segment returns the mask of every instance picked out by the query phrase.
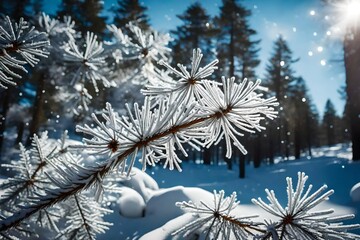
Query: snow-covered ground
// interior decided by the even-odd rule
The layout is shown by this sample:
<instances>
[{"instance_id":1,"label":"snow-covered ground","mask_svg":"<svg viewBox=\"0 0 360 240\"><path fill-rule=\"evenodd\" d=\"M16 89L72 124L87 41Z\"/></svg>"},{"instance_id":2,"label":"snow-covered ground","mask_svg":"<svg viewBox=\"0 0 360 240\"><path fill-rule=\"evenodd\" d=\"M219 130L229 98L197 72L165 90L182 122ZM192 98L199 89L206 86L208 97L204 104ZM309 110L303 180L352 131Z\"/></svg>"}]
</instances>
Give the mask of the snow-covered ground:
<instances>
[{"instance_id":1,"label":"snow-covered ground","mask_svg":"<svg viewBox=\"0 0 360 240\"><path fill-rule=\"evenodd\" d=\"M321 204L317 209L334 209L336 214L341 215L351 213L356 214L356 218L345 223L360 223L360 201L353 201L352 197L359 199L360 183L360 162L352 162L349 146L343 145L337 145L333 147L314 150L314 158L305 157L301 159L282 162L272 165L264 165L257 169L250 165L246 165L246 179L238 179L238 170L236 164L233 171L227 170L226 165L214 166L199 165L194 163L182 163L183 172L170 171L159 166L149 169L144 173L135 168L136 175L130 180L122 182L122 192L118 199L113 198L110 207L115 211L111 214L106 216L105 220L114 224L105 234L99 235L97 239L141 239L145 240L178 239L183 239L183 237L175 237L170 234L195 218L189 213L185 213L179 208L175 206L176 202L183 201L204 202L211 203L213 199L212 190L224 190L228 197L234 190L237 194L241 205L234 211L241 216L247 215L260 214L260 220L272 217L251 203L251 199L260 197L265 200L265 188L274 190L278 199L282 203L287 202L285 177L292 177L296 184L298 171L305 172L309 177L307 184L314 184L314 190L325 184L336 191L326 203ZM350 194L351 188L353 193L351 198ZM359 230L353 232L360 234Z\"/></svg>"},{"instance_id":2,"label":"snow-covered ground","mask_svg":"<svg viewBox=\"0 0 360 240\"><path fill-rule=\"evenodd\" d=\"M336 191L325 204L320 205L318 209L326 209L333 208L336 214L360 213L360 202L353 202L350 196L350 191L354 185L360 182L360 162L354 162L350 161L351 154L348 146L337 145L333 147L314 150L314 157L288 161L269 166L265 166L255 169L251 165L247 165L246 171L247 175L245 179L239 179L237 165L232 172L226 169L226 165L216 166L209 166L186 163L182 164L183 172L164 170L160 166L147 170L147 174L154 178L159 186L158 190L156 184L146 174L138 172L137 180L131 184L127 184L127 187L135 186L134 191L126 190L128 199L118 200L117 204L111 204L115 212L106 219L115 224L105 235L100 235L98 239L175 239L170 234L184 224L190 222L193 217L188 213L184 215L181 209L175 206L175 202L191 200L195 202L202 200L206 202L212 202L212 190L225 190L226 195L230 195L235 190L240 201L239 214L244 215L257 213L261 214L261 218L268 218L269 216L251 203L251 199L259 197L266 199L264 188L274 189L280 202L286 202L286 177L292 177L296 183L298 171L305 172L309 177L307 184L313 184L315 190L325 184ZM143 211L131 217L125 217L118 213L132 208L137 204ZM347 223L360 223L360 215ZM144 201L135 200L142 196Z\"/></svg>"}]
</instances>

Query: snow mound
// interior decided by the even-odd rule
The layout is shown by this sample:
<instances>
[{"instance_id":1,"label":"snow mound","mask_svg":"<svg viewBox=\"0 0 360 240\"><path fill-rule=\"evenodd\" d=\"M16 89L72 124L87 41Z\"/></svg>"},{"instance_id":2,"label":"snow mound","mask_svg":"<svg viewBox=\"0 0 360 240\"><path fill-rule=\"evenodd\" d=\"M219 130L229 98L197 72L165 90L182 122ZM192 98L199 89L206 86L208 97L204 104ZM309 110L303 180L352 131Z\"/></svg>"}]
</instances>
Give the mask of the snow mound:
<instances>
[{"instance_id":1,"label":"snow mound","mask_svg":"<svg viewBox=\"0 0 360 240\"><path fill-rule=\"evenodd\" d=\"M169 239L175 240L176 239L183 239L183 236L172 236L173 231L174 232L195 219L194 215L190 213L186 213L169 221L162 226L151 231L142 236L139 240L158 239L158 240Z\"/></svg>"},{"instance_id":2,"label":"snow mound","mask_svg":"<svg viewBox=\"0 0 360 240\"><path fill-rule=\"evenodd\" d=\"M150 199L154 190L158 190L160 188L159 187L156 181L150 176L146 173L137 168L132 168L134 175L129 180L125 180L121 182L121 185L124 186L131 188L137 192L141 195L145 202Z\"/></svg>"},{"instance_id":3,"label":"snow mound","mask_svg":"<svg viewBox=\"0 0 360 240\"><path fill-rule=\"evenodd\" d=\"M360 202L360 182L356 184L351 188L350 195L351 197L353 202Z\"/></svg>"},{"instance_id":4,"label":"snow mound","mask_svg":"<svg viewBox=\"0 0 360 240\"><path fill-rule=\"evenodd\" d=\"M145 202L142 196L136 191L130 188L126 187L122 187L121 197L118 199L117 203L119 208L119 212L122 216L130 218L140 218L144 216L145 204Z\"/></svg>"},{"instance_id":5,"label":"snow mound","mask_svg":"<svg viewBox=\"0 0 360 240\"><path fill-rule=\"evenodd\" d=\"M148 216L155 215L162 216L162 218L166 218L166 222L167 221L183 214L185 212L178 207L174 206L176 202L188 201L192 201L195 203L199 203L200 199L207 203L211 203L213 195L209 192L200 188L190 187L186 188L182 186L176 186L169 188L165 189L161 189L156 192L148 202L146 208L146 215Z\"/></svg>"}]
</instances>

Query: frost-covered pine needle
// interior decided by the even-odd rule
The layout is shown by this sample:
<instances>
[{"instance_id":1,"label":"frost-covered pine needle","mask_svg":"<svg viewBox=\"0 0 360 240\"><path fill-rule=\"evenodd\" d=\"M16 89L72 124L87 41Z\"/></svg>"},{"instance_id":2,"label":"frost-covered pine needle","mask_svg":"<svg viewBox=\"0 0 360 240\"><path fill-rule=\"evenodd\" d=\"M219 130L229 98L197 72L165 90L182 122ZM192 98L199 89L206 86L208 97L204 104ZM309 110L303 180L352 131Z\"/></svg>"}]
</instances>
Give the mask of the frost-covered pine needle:
<instances>
[{"instance_id":1,"label":"frost-covered pine needle","mask_svg":"<svg viewBox=\"0 0 360 240\"><path fill-rule=\"evenodd\" d=\"M7 85L16 85L12 78L21 78L21 76L13 70L16 69L27 72L24 65L28 64L33 67L40 61L39 57L47 57L49 53L45 50L49 46L49 42L45 33L36 31L34 27L30 27L28 23L21 17L18 23L12 22L8 16L0 20L0 87L7 88Z\"/></svg>"},{"instance_id":2,"label":"frost-covered pine needle","mask_svg":"<svg viewBox=\"0 0 360 240\"><path fill-rule=\"evenodd\" d=\"M256 131L260 131L266 129L259 123L265 117L272 119L276 117L277 113L273 107L278 105L275 98L264 99L262 95L254 91L259 87L260 81L253 83L245 80L239 84L235 83L235 78L226 79L224 76L222 79L222 90L218 84L208 81L204 81L202 86L198 88L201 97L199 102L203 112L203 116L212 115L217 116L206 121L208 137L207 139L208 145L216 144L224 137L226 141L226 157L230 158L232 154L231 140L235 146L244 154L248 153L243 146L237 138L243 136L243 132L248 132L252 133Z\"/></svg>"},{"instance_id":3,"label":"frost-covered pine needle","mask_svg":"<svg viewBox=\"0 0 360 240\"><path fill-rule=\"evenodd\" d=\"M177 202L176 205L181 208L196 215L196 220L193 221L185 225L173 233L173 235L182 235L185 237L197 231L205 232L205 239L223 239L225 240L233 238L238 239L246 239L250 236L253 236L252 230L257 224L249 220L252 218L258 217L256 215L239 217L233 215L233 210L238 207L239 203L236 198L236 193L234 192L228 197L224 197L225 193L222 189L218 194L215 190L214 193L213 203L210 205L202 201L201 200L199 205L192 202Z\"/></svg>"},{"instance_id":4,"label":"frost-covered pine needle","mask_svg":"<svg viewBox=\"0 0 360 240\"><path fill-rule=\"evenodd\" d=\"M287 194L288 198L287 205L284 207L280 204L275 195L274 191L270 191L266 188L267 197L270 203L268 204L264 202L261 198L256 199L252 199L252 202L271 214L279 218L275 225L276 232L280 240L281 239L351 239L359 239L360 236L355 234L349 233L347 231L355 228L359 228L360 224L344 225L340 221L353 218L355 216L351 215L336 217L331 215L334 211L331 209L316 211L312 209L327 200L329 196L333 194L333 190L325 191L327 187L326 185L322 186L318 190L311 194L312 186L311 184L306 190L305 185L308 178L305 174L299 172L297 185L295 191L292 182L292 178L288 177L287 179ZM274 233L267 232L264 237L272 236Z\"/></svg>"},{"instance_id":5,"label":"frost-covered pine needle","mask_svg":"<svg viewBox=\"0 0 360 240\"><path fill-rule=\"evenodd\" d=\"M70 39L67 44L63 47L64 51L64 58L65 62L69 63L69 67L75 70L72 74L73 76L72 80L72 84L79 82L83 85L85 81L89 81L92 83L95 90L97 93L99 90L97 84L98 81L102 83L106 87L113 86L113 83L108 80L106 76L106 68L105 55L103 54L104 50L102 43L97 40L97 36L93 33L87 32L86 38L85 42L83 46L78 46L77 42L73 39Z\"/></svg>"},{"instance_id":6,"label":"frost-covered pine needle","mask_svg":"<svg viewBox=\"0 0 360 240\"><path fill-rule=\"evenodd\" d=\"M152 95L166 94L170 93L173 94L177 101L189 101L195 97L199 97L198 93L198 89L202 82L204 80L212 74L217 68L216 64L219 63L217 59L203 67L199 67L203 56L200 49L194 49L191 62L191 68L190 73L184 65L180 64L177 65L179 70L172 67L166 62L160 59L159 64L164 66L172 73L176 76L176 80L169 78L162 78L147 85L146 87L147 89L143 91L145 94Z\"/></svg>"}]
</instances>

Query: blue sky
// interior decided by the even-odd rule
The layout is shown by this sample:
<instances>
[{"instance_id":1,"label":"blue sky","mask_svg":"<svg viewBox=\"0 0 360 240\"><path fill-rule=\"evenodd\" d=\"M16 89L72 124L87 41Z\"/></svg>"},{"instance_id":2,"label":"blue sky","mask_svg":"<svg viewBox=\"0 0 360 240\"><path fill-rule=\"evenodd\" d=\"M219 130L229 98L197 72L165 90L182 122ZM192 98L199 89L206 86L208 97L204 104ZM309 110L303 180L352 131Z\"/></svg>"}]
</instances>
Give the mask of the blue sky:
<instances>
[{"instance_id":1,"label":"blue sky","mask_svg":"<svg viewBox=\"0 0 360 240\"><path fill-rule=\"evenodd\" d=\"M340 41L333 38L327 34L328 28L329 27L324 19L323 8L319 0L243 0L242 3L253 13L249 20L251 27L255 29L258 33L257 38L262 40L260 44L261 50L259 54L261 61L258 71L260 78L264 76L264 70L271 53L274 41L280 33L287 40L290 47L292 49L294 58L300 58L300 61L294 64L294 68L297 74L303 76L310 90L310 94L320 113L322 114L327 99L331 99L337 110L338 114L342 114L345 102L340 97L338 91L345 83L345 77L341 58L342 54ZM195 2L194 0L145 0L141 3L148 7L148 14L150 18L152 26L157 30L164 32L171 30L182 22L175 16L184 12L189 5ZM209 14L213 16L218 14L218 9L221 4L221 0L198 0L206 9ZM61 0L45 1L49 6L46 8L53 9ZM113 0L104 0L105 9L109 9L117 1Z\"/></svg>"}]
</instances>

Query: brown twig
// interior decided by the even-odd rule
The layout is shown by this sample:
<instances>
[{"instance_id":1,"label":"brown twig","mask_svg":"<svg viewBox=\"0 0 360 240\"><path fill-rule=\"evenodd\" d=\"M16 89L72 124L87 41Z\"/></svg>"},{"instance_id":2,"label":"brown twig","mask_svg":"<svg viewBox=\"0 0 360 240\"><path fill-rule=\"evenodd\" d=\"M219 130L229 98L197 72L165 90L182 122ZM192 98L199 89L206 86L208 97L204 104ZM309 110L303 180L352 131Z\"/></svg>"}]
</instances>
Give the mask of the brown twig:
<instances>
[{"instance_id":1,"label":"brown twig","mask_svg":"<svg viewBox=\"0 0 360 240\"><path fill-rule=\"evenodd\" d=\"M107 175L113 167L119 165L123 161L137 149L143 147L156 140L178 132L213 118L219 118L220 115L225 115L232 110L232 106L228 106L227 108L206 117L198 118L186 123L178 125L175 125L163 132L158 133L144 140L142 140L137 143L113 160L113 164L109 164L105 161L103 165L96 169L90 172L85 176L80 178L75 182L70 183L69 186L63 187L64 191L60 192L49 197L41 200L35 204L17 212L10 217L5 219L0 222L0 232L5 231L17 225L42 209L45 209L59 202L63 201L76 194L96 184L99 178L101 179Z\"/></svg>"}]
</instances>

